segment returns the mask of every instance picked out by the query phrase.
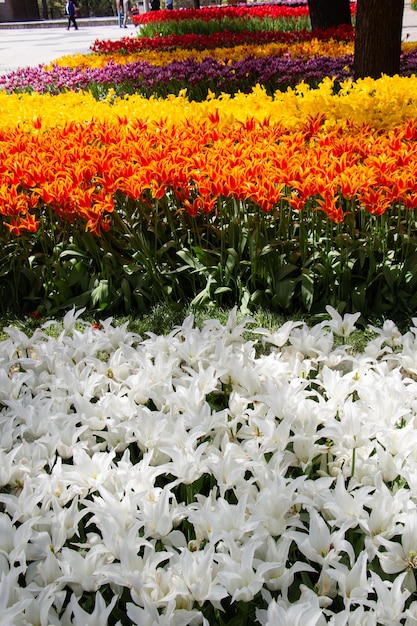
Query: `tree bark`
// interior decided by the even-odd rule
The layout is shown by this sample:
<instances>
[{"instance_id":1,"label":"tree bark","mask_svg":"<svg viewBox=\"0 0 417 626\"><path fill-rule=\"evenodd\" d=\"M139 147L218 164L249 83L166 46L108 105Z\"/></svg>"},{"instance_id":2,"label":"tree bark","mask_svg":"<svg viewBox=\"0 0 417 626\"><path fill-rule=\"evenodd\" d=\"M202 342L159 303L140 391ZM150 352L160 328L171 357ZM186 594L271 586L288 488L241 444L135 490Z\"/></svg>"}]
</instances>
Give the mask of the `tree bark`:
<instances>
[{"instance_id":1,"label":"tree bark","mask_svg":"<svg viewBox=\"0 0 417 626\"><path fill-rule=\"evenodd\" d=\"M313 30L318 29L325 30L332 27L336 27L342 24L347 24L351 25L352 21L351 19L350 0L308 0L308 4L311 26Z\"/></svg>"},{"instance_id":2,"label":"tree bark","mask_svg":"<svg viewBox=\"0 0 417 626\"><path fill-rule=\"evenodd\" d=\"M27 20L39 20L40 16L38 4L36 0L24 0L25 11Z\"/></svg>"},{"instance_id":3,"label":"tree bark","mask_svg":"<svg viewBox=\"0 0 417 626\"><path fill-rule=\"evenodd\" d=\"M48 7L47 0L41 0L42 6L42 11L44 21L49 19L49 12Z\"/></svg>"},{"instance_id":4,"label":"tree bark","mask_svg":"<svg viewBox=\"0 0 417 626\"><path fill-rule=\"evenodd\" d=\"M368 76L375 79L380 78L382 74L392 76L399 73L400 64L402 27L404 7L404 0L357 0L355 45L354 54L354 74L356 79Z\"/></svg>"},{"instance_id":5,"label":"tree bark","mask_svg":"<svg viewBox=\"0 0 417 626\"><path fill-rule=\"evenodd\" d=\"M1 0L0 1L0 21L22 21L39 20L40 18L39 10L37 0L11 0L8 2L1 3Z\"/></svg>"}]
</instances>

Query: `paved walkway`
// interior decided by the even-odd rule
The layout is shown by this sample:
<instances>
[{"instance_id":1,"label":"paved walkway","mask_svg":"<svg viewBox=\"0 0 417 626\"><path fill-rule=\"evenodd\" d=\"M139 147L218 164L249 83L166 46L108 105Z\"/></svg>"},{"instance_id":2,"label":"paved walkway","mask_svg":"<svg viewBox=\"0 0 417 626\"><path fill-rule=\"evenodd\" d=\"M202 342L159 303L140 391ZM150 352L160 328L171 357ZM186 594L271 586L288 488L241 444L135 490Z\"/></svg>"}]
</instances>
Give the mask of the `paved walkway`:
<instances>
[{"instance_id":1,"label":"paved walkway","mask_svg":"<svg viewBox=\"0 0 417 626\"><path fill-rule=\"evenodd\" d=\"M411 9L411 0L405 0L405 7L403 21L403 31L402 36L404 40L417 41L417 11Z\"/></svg>"},{"instance_id":2,"label":"paved walkway","mask_svg":"<svg viewBox=\"0 0 417 626\"><path fill-rule=\"evenodd\" d=\"M88 19L78 18L79 30L66 30L66 20L59 20L44 22L10 23L0 23L0 75L22 67L35 67L42 63L46 63L68 54L87 53L96 39L105 40L105 39L116 40L124 36L136 36L136 27L130 23L127 29L120 29L116 18L102 18ZM403 40L417 41L417 11L410 10L410 0L406 0L403 24Z\"/></svg>"},{"instance_id":3,"label":"paved walkway","mask_svg":"<svg viewBox=\"0 0 417 626\"><path fill-rule=\"evenodd\" d=\"M72 28L67 32L67 20L55 21L52 26L49 22L46 28L44 23L37 26L32 22L31 27L11 28L0 28L0 74L4 74L16 69L24 67L36 67L41 64L49 62L65 55L80 53L88 53L95 40L117 40L124 36L136 36L136 27L130 23L127 29L120 29L117 19L90 22L79 17L78 23L79 27L77 31Z\"/></svg>"}]
</instances>

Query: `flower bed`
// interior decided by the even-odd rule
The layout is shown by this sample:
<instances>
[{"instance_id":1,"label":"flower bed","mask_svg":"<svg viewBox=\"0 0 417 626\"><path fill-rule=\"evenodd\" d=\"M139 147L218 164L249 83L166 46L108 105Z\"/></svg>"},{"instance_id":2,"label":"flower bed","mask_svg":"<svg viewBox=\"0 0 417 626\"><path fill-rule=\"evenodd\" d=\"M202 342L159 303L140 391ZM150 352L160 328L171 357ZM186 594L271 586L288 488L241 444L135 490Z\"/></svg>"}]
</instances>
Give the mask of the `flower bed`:
<instances>
[{"instance_id":1,"label":"flower bed","mask_svg":"<svg viewBox=\"0 0 417 626\"><path fill-rule=\"evenodd\" d=\"M417 519L414 485L417 470L415 450L417 329L401 334L392 322L374 328L363 354L353 354L348 341L358 316L342 317L329 307L330 319L312 327L300 322L287 322L275 331L254 330L248 339L249 320L238 322L234 310L225 326L211 319L200 331L189 317L169 335L143 338L106 320L91 327L71 313L29 336L11 327L0 344L0 420L2 435L0 492L2 620L20 626L36 619L43 624L141 624L145 623L196 624L260 624L267 626L307 619L310 626L322 626L336 619L346 624L370 623L411 625L416 618L415 585L415 538Z\"/></svg>"},{"instance_id":2,"label":"flower bed","mask_svg":"<svg viewBox=\"0 0 417 626\"><path fill-rule=\"evenodd\" d=\"M417 308L416 139L416 76L338 83L316 71L316 90L303 83L282 93L242 82L234 95L210 93L197 102L167 86L168 97L118 96L112 85L131 85L139 73L163 71L142 59L134 69L128 55L139 51L122 39L119 52L102 42L80 72L64 66L29 70L2 79L7 89L31 93L0 93L0 308L39 315L75 307L60 321L50 321L30 335L10 326L0 337L0 622L14 626L171 624L198 626L309 624L411 626L417 621L416 582L416 476L417 318L404 333L392 322L367 327L368 342L360 354L353 347L354 326L371 314L412 313ZM317 324L287 321L272 331L256 327L233 309L226 325L211 319L199 330L191 316L167 335L139 335L103 316L103 311L145 311L161 301L236 304L245 311L263 306L282 311L316 311ZM315 39L297 35L291 54L317 55ZM212 61L227 66L220 37L211 37ZM183 37L180 50L201 48L202 37ZM404 50L402 73L413 73L413 51ZM81 322L82 306L97 311L98 323ZM183 86L192 80L186 62L177 63ZM106 90L70 92L107 80ZM255 77L258 60L241 56ZM249 48L248 33L230 38ZM262 54L278 40L265 35ZM139 54L155 47L144 38ZM296 59L305 79L307 65ZM359 311L342 316L334 309ZM172 48L173 37L160 39ZM342 69L349 76L348 57Z\"/></svg>"},{"instance_id":3,"label":"flower bed","mask_svg":"<svg viewBox=\"0 0 417 626\"><path fill-rule=\"evenodd\" d=\"M69 89L76 91L90 90L97 99L103 98L111 91L120 95L139 93L147 97L178 94L185 88L191 100L204 100L210 93L219 96L223 93L249 92L259 83L272 95L278 89L284 91L289 87L295 87L302 82L316 88L325 77L333 77L336 91L346 78L352 78L353 40L354 33L351 27L344 26L324 32L298 31L266 31L252 32L247 30L237 33L225 31L202 35L189 34L154 37L123 38L117 42L97 42L92 46L93 54L65 56L48 65L16 71L0 78L0 86L10 93L24 91L56 94ZM404 43L401 61L401 76L412 76L416 71L416 43Z\"/></svg>"},{"instance_id":4,"label":"flower bed","mask_svg":"<svg viewBox=\"0 0 417 626\"><path fill-rule=\"evenodd\" d=\"M271 31L242 31L237 33L229 31L217 31L207 35L201 35L193 33L188 33L180 35L168 35L164 37L126 37L116 41L106 40L102 41L98 40L91 46L92 51L99 54L110 55L120 52L126 54L131 54L145 50L176 50L180 49L195 50L211 50L215 48L229 48L233 50L236 46L249 45L265 45L271 43L291 44L297 42L308 42L312 40L329 41L344 41L353 42L354 36L354 30L347 25L325 31L298 30L286 31L275 30Z\"/></svg>"},{"instance_id":5,"label":"flower bed","mask_svg":"<svg viewBox=\"0 0 417 626\"><path fill-rule=\"evenodd\" d=\"M351 77L352 55L335 58L325 57L308 59L277 56L256 58L250 56L238 61L224 62L206 54L201 60L191 59L173 61L161 66L156 66L145 61L130 62L123 57L122 64L115 64L113 60L98 68L71 68L55 66L45 71L39 68L30 68L12 73L1 81L8 92L15 92L35 90L40 93L58 94L69 89L75 91L88 90L95 94L97 99L104 98L110 91L123 95L139 93L147 98L153 95L161 97L181 93L187 84L187 92L191 99L200 101L205 99L210 92L216 95L223 93L233 94L240 89L246 93L251 91L256 85L261 84L272 94L278 89L285 91L289 87L295 87L303 80L315 88L325 76L331 75L339 82Z\"/></svg>"},{"instance_id":6,"label":"flower bed","mask_svg":"<svg viewBox=\"0 0 417 626\"><path fill-rule=\"evenodd\" d=\"M133 16L133 20L135 24L163 23L183 21L204 22L215 22L218 24L223 21L230 20L234 21L243 20L247 21L259 19L271 18L278 21L281 18L295 18L308 17L309 13L307 5L297 7L293 6L281 6L268 3L261 5L252 5L217 7L202 7L201 9L171 10L152 11Z\"/></svg>"},{"instance_id":7,"label":"flower bed","mask_svg":"<svg viewBox=\"0 0 417 626\"><path fill-rule=\"evenodd\" d=\"M1 189L3 255L1 261L5 268L14 257L13 269L3 282L4 302L28 309L64 307L70 303L111 308L136 306L143 309L167 297L182 301L231 303L235 301L287 310L291 305L314 311L340 298L351 308L368 313L369 302L382 313L397 306L400 311L412 310L415 302L415 281L409 273L415 259L415 149L415 101L408 99L416 78L348 83L335 95L331 79L315 90L304 87L270 98L260 87L250 94L191 103L183 96L166 100L111 97L95 104L91 95L65 94L48 98L29 94L3 97L1 170L5 183ZM60 122L56 118L56 105L60 105Z\"/></svg>"},{"instance_id":8,"label":"flower bed","mask_svg":"<svg viewBox=\"0 0 417 626\"><path fill-rule=\"evenodd\" d=\"M0 84L8 93L33 92L57 94L64 91L91 91L98 100L110 94L124 95L140 93L144 97L177 95L186 90L190 99L200 101L205 99L209 93L219 96L224 93L232 95L238 91L248 93L260 83L271 96L278 90L284 91L290 87L295 88L302 82L316 88L328 75L335 79L337 90L344 81L352 78L352 54L337 56L315 56L312 50L306 50L304 56L267 56L268 50L274 52L274 46L263 46L261 51L238 60L227 59L231 56L221 51L217 58L210 54L185 54L185 60L168 61L163 65L154 65L158 62L157 53L152 54L152 62L142 60L132 61L125 55L120 55L117 61L98 58L81 57L72 61L63 68L59 63L47 68L28 68L13 72L0 78ZM417 52L415 48L402 56L401 75L414 76L417 68ZM248 52L246 48L236 53L240 56Z\"/></svg>"}]
</instances>

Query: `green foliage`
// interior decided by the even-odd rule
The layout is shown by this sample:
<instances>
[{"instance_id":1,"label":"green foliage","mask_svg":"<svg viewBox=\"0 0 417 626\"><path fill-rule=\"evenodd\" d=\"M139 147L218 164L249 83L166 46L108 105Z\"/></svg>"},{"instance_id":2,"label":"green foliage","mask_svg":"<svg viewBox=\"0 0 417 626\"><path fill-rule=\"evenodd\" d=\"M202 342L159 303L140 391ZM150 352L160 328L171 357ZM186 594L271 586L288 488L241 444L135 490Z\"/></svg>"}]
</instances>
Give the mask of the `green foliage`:
<instances>
[{"instance_id":1,"label":"green foliage","mask_svg":"<svg viewBox=\"0 0 417 626\"><path fill-rule=\"evenodd\" d=\"M78 15L83 17L100 16L111 16L116 14L116 3L112 0L77 0L76 3ZM45 19L55 19L65 17L65 10L66 0L38 0L39 14Z\"/></svg>"},{"instance_id":2,"label":"green foliage","mask_svg":"<svg viewBox=\"0 0 417 626\"><path fill-rule=\"evenodd\" d=\"M307 204L301 212L294 211L284 201L268 214L252 203L228 198L220 199L215 213L193 217L181 209L173 194L156 201L150 195L134 201L118 195L110 230L97 237L86 231L82 223L64 224L47 212L43 214L42 229L35 235L12 236L5 227L0 227L0 310L21 313L36 311L51 315L74 306L98 313L146 313L160 303L175 303L180 308L191 306L194 310L212 306L227 308L237 304L243 312L251 313L259 309L272 311L288 316L298 312L318 316L329 303L341 312L361 311L365 318L410 315L417 311L417 225L414 213L398 206L378 218L360 210L352 211L346 222L336 225Z\"/></svg>"},{"instance_id":3,"label":"green foliage","mask_svg":"<svg viewBox=\"0 0 417 626\"><path fill-rule=\"evenodd\" d=\"M169 191L158 201L149 193L134 201L117 194L110 230L97 237L86 231L82 223L65 224L45 208L40 220L43 228L37 233L12 236L0 220L0 312L20 315L36 311L43 315L54 315L71 307L84 307L93 314L147 314L158 306L174 304L180 312L189 307L196 311L214 307L227 308L237 304L242 312L272 311L285 316L322 314L329 303L341 313L361 311L364 318L409 316L417 310L417 223L414 213L398 206L377 218L353 206L344 207L348 216L343 224L335 225L309 204L300 212L295 212L283 201L267 214L249 201L239 201L233 198L220 198L212 214L189 216L177 201L173 192ZM189 32L208 34L221 30L291 30L309 27L309 19L225 18L221 20L169 20L142 25L142 36L162 36ZM159 97L175 91L175 85L160 86ZM188 94L199 101L207 97L205 92ZM98 85L91 85L97 99L103 96ZM135 88L126 84L119 88L128 94ZM88 0L88 11L102 0Z\"/></svg>"},{"instance_id":4,"label":"green foliage","mask_svg":"<svg viewBox=\"0 0 417 626\"><path fill-rule=\"evenodd\" d=\"M142 74L138 73L135 77L135 81L107 82L98 83L94 82L88 83L85 88L98 100L107 99L110 93L122 97L128 95L139 94L146 98L167 98L173 95L178 95L186 89L187 97L191 100L198 102L205 101L210 93L218 97L223 94L229 94L233 96L237 92L250 93L257 82L258 76L255 72L248 71L244 77L237 77L233 80L219 81L217 77L208 77L203 81L190 82L186 79L182 80L171 78L167 80L155 80L152 85L148 85ZM289 88L293 88L296 83L302 81L302 76L289 75L285 78L274 76L268 81L264 81L262 85L266 93L272 97L278 90L284 92ZM310 76L304 79L304 83L314 89L318 87L321 81L320 76ZM31 92L31 87L25 86L22 92ZM335 92L339 88L339 83L335 82ZM51 92L55 91L55 87L51 86Z\"/></svg>"},{"instance_id":5,"label":"green foliage","mask_svg":"<svg viewBox=\"0 0 417 626\"><path fill-rule=\"evenodd\" d=\"M244 31L258 32L261 31L290 31L306 29L310 28L310 21L308 16L293 18L289 17L275 18L268 17L262 18L251 17L251 19L225 17L220 20L204 20L198 19L154 21L141 25L140 34L141 37L161 37L171 35L183 35L188 33L202 35L209 35L215 32L226 31L236 33Z\"/></svg>"}]
</instances>

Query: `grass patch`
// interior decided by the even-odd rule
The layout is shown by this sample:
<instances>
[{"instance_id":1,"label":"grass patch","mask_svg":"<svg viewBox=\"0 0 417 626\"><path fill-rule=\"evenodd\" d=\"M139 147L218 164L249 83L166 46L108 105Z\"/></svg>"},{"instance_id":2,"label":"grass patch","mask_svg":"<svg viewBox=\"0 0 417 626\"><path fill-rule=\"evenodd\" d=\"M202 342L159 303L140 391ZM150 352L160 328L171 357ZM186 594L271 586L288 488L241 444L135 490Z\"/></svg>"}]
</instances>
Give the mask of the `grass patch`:
<instances>
[{"instance_id":1,"label":"grass patch","mask_svg":"<svg viewBox=\"0 0 417 626\"><path fill-rule=\"evenodd\" d=\"M194 317L194 325L201 329L206 321L210 319L217 319L222 325L226 325L230 314L230 309L213 305L195 309L191 306L185 307L178 304L162 303L154 306L147 314L123 316L112 316L113 325L118 326L126 323L129 331L144 337L149 333L160 335L167 335L177 326L181 325L186 317L192 313ZM241 311L236 314L238 322L249 317L254 321L247 325L245 336L247 340L258 340L260 335L256 335L250 331L261 328L274 332L289 320L296 321L303 321L310 327L330 318L327 314L315 315L309 315L299 312L291 316L284 316L270 310L260 308L256 312L247 314ZM46 322L53 318L59 321L59 317L50 318L46 317L35 318L31 316L19 317L11 313L10 317L4 315L0 317L0 340L4 340L7 336L4 328L11 326L20 330L30 336ZM354 352L363 352L368 342L374 338L375 334L369 327L368 322L361 322L359 318L356 329L349 335L347 340L341 337L334 336L335 346L348 343ZM99 317L87 312L80 316L80 320L94 324L98 324L109 317L105 315ZM408 331L410 319L398 319L394 321L402 333ZM61 331L59 326L48 326L45 332L51 336L58 336ZM370 325L378 327L382 326L385 320L381 318L376 318L369 321ZM83 327L80 321L80 329Z\"/></svg>"}]
</instances>

